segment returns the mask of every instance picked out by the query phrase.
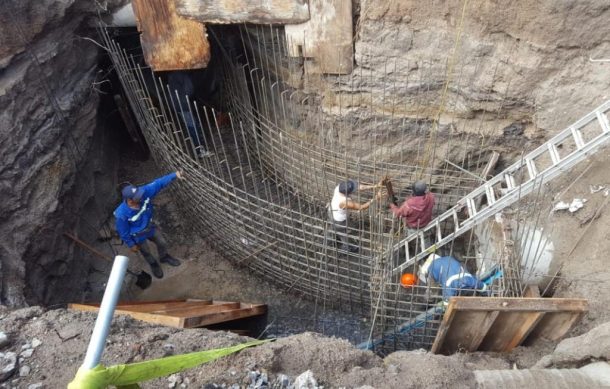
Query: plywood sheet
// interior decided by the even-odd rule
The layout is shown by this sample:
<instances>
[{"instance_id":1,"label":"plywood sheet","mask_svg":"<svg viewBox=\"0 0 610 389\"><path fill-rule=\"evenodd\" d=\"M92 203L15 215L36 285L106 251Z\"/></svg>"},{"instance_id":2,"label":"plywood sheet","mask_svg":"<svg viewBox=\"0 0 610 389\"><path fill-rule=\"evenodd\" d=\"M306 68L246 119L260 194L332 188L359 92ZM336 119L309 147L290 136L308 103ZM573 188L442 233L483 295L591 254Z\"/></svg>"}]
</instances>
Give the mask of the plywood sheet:
<instances>
[{"instance_id":1,"label":"plywood sheet","mask_svg":"<svg viewBox=\"0 0 610 389\"><path fill-rule=\"evenodd\" d=\"M141 40L145 61L156 71L179 70L205 68L209 62L211 54L204 23L182 17L177 14L174 0L133 0L133 7L137 22L138 30L142 33Z\"/></svg>"}]
</instances>

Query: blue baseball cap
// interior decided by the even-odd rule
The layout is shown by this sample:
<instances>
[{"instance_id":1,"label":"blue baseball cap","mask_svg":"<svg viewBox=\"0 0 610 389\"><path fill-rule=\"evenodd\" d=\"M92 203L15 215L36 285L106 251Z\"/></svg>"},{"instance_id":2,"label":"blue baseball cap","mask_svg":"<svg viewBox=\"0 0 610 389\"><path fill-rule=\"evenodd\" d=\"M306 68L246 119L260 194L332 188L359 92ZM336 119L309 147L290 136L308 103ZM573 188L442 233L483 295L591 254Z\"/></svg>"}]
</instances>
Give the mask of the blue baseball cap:
<instances>
[{"instance_id":1,"label":"blue baseball cap","mask_svg":"<svg viewBox=\"0 0 610 389\"><path fill-rule=\"evenodd\" d=\"M126 185L122 190L122 196L124 200L130 199L132 200L139 201L142 197L144 193L144 189L140 187L140 188L133 185Z\"/></svg>"},{"instance_id":2,"label":"blue baseball cap","mask_svg":"<svg viewBox=\"0 0 610 389\"><path fill-rule=\"evenodd\" d=\"M339 185L339 192L345 195L351 194L356 188L358 184L354 181L350 179L345 182L341 182Z\"/></svg>"}]
</instances>

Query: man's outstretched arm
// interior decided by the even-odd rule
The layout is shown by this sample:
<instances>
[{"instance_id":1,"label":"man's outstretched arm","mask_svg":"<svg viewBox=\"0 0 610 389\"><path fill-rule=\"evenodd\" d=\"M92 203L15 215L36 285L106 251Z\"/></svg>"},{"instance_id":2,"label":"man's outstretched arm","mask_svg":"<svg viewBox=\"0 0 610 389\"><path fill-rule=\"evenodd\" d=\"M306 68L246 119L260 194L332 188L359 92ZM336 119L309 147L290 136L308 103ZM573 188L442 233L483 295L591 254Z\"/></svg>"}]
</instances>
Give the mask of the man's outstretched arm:
<instances>
[{"instance_id":1,"label":"man's outstretched arm","mask_svg":"<svg viewBox=\"0 0 610 389\"><path fill-rule=\"evenodd\" d=\"M147 193L147 195L152 197L159 193L163 189L168 186L171 182L175 180L176 178L183 179L183 175L182 171L177 171L156 179L144 187Z\"/></svg>"}]
</instances>

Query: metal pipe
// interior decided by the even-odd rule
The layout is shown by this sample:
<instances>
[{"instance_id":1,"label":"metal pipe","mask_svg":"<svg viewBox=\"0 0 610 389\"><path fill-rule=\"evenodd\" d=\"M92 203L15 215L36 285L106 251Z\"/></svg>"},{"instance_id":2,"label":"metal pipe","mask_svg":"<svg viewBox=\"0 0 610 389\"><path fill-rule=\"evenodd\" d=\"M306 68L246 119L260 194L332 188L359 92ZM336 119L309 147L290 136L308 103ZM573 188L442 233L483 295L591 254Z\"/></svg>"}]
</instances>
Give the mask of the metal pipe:
<instances>
[{"instance_id":1,"label":"metal pipe","mask_svg":"<svg viewBox=\"0 0 610 389\"><path fill-rule=\"evenodd\" d=\"M117 255L114 260L113 266L108 281L95 324L88 347L85 358L82 365L82 369L91 369L99 364L109 330L115 308L120 294L121 288L129 260L127 256Z\"/></svg>"}]
</instances>

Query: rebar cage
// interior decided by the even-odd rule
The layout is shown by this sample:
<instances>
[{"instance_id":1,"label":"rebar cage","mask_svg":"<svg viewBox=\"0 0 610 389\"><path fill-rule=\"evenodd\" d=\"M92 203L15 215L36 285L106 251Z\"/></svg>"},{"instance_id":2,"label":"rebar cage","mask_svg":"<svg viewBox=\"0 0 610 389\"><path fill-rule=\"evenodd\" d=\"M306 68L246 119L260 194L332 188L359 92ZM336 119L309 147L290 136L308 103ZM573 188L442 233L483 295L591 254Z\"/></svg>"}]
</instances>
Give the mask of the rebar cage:
<instances>
[{"instance_id":1,"label":"rebar cage","mask_svg":"<svg viewBox=\"0 0 610 389\"><path fill-rule=\"evenodd\" d=\"M437 80L448 73L445 62L434 59L422 61L418 71L397 69L396 58L374 58L379 66L368 74L359 66L350 75L330 75L303 72L303 60L288 57L282 27L239 26L239 44L224 45L217 39L223 58L223 96L229 109L222 114L170 89L165 80L111 39L110 29L99 30L133 111L157 164L165 170L182 168L188 177L173 189L175 195L189 205L188 218L195 231L205 235L213 246L229 259L294 292L302 293L322 307L345 309L370 319L371 331L365 339L367 347L383 351L431 347L442 315L441 288L429 285L404 288L390 271L398 254L391 249L405 235L400 222L389 213L385 200L373 202L368 210L355 214L347 235L358 252L343 251L337 240L343 232L335 230L326 210L336 184L349 178L364 183L375 183L384 177L390 177L401 200L409 194L412 181L423 178L437 198L435 214L441 213L484 180L475 174L486 163L494 133L487 130L493 111L475 128L456 128L452 122L442 124L429 118L429 105L442 92ZM474 259L476 238L473 232L442 249L442 254ZM461 103L459 89L472 76L457 67L452 76L455 101L446 102L448 112L455 112ZM492 295L503 295L504 282L496 282L491 287ZM353 196L356 201L369 200L373 193L361 192ZM474 261L465 260L465 266L476 271ZM408 98L397 93L408 89Z\"/></svg>"}]
</instances>

